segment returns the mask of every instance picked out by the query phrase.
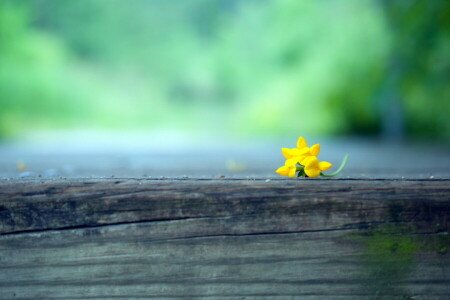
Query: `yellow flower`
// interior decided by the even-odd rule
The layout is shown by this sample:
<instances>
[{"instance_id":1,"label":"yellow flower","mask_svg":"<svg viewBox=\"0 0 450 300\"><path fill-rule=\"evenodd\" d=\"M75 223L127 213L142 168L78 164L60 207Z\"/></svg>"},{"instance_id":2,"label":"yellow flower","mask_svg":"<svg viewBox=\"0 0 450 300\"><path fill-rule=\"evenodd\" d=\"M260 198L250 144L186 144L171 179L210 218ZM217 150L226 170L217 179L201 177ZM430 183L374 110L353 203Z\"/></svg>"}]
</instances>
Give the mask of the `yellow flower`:
<instances>
[{"instance_id":1,"label":"yellow flower","mask_svg":"<svg viewBox=\"0 0 450 300\"><path fill-rule=\"evenodd\" d=\"M292 165L292 161L286 160L285 165L277 169L275 172L283 176L295 177L295 174L297 170L296 163L293 163Z\"/></svg>"},{"instance_id":2,"label":"yellow flower","mask_svg":"<svg viewBox=\"0 0 450 300\"><path fill-rule=\"evenodd\" d=\"M282 153L285 158L290 161L289 164L293 164L294 165L297 163L304 165L303 161L307 158L311 156L315 156L319 155L320 151L320 144L316 144L310 147L307 146L307 142L306 141L303 137L299 137L298 141L297 142L297 148L282 148Z\"/></svg>"},{"instance_id":3,"label":"yellow flower","mask_svg":"<svg viewBox=\"0 0 450 300\"><path fill-rule=\"evenodd\" d=\"M310 147L309 148L306 141L303 137L299 137L296 148L282 148L283 156L286 158L285 165L277 169L275 172L283 176L295 177L296 175L299 177L312 177L312 178L321 176L326 177L333 177L342 172L347 162L349 155L346 154L338 170L331 174L325 174L321 171L326 171L332 167L331 163L323 161L319 161L317 157L320 152L320 144L316 144Z\"/></svg>"},{"instance_id":4,"label":"yellow flower","mask_svg":"<svg viewBox=\"0 0 450 300\"><path fill-rule=\"evenodd\" d=\"M304 159L303 163L304 167L304 171L308 177L319 177L321 173L321 171L325 171L332 167L332 164L324 161L320 162L319 161L316 156L311 156Z\"/></svg>"}]
</instances>

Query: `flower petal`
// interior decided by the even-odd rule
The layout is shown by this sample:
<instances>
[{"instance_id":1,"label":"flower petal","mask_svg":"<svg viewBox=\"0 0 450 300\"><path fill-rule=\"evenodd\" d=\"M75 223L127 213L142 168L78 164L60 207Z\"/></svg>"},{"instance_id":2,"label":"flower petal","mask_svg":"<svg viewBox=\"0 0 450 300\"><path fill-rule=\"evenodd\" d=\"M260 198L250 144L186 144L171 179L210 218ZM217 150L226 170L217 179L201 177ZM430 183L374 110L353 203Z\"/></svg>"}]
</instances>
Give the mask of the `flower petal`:
<instances>
[{"instance_id":1,"label":"flower petal","mask_svg":"<svg viewBox=\"0 0 450 300\"><path fill-rule=\"evenodd\" d=\"M299 160L299 164L305 166L305 164L307 160L310 156L300 156L298 162Z\"/></svg>"},{"instance_id":2,"label":"flower petal","mask_svg":"<svg viewBox=\"0 0 450 300\"><path fill-rule=\"evenodd\" d=\"M309 156L311 157L307 157L304 161L303 159L302 163L305 167L306 168L313 169L311 168L318 169L318 161L317 157L313 156Z\"/></svg>"},{"instance_id":3,"label":"flower petal","mask_svg":"<svg viewBox=\"0 0 450 300\"><path fill-rule=\"evenodd\" d=\"M315 178L315 177L319 177L320 173L320 170L315 168L306 168L304 169L307 176L308 174L308 177Z\"/></svg>"},{"instance_id":4,"label":"flower petal","mask_svg":"<svg viewBox=\"0 0 450 300\"><path fill-rule=\"evenodd\" d=\"M286 160L285 165L286 166L291 167L295 167L295 166L299 161L300 157L296 156Z\"/></svg>"},{"instance_id":5,"label":"flower petal","mask_svg":"<svg viewBox=\"0 0 450 300\"><path fill-rule=\"evenodd\" d=\"M306 147L305 148L299 149L296 148L297 151L296 152L298 156L304 155L309 156L310 156L310 148Z\"/></svg>"},{"instance_id":6,"label":"flower petal","mask_svg":"<svg viewBox=\"0 0 450 300\"><path fill-rule=\"evenodd\" d=\"M287 159L291 158L293 155L292 153L292 149L287 148L283 148L281 149L282 151L283 156Z\"/></svg>"},{"instance_id":7,"label":"flower petal","mask_svg":"<svg viewBox=\"0 0 450 300\"><path fill-rule=\"evenodd\" d=\"M292 148L291 151L292 155L295 156L299 156L304 154L305 153L304 149L308 149L307 148L301 149L296 148ZM305 151L307 152L309 151Z\"/></svg>"},{"instance_id":8,"label":"flower petal","mask_svg":"<svg viewBox=\"0 0 450 300\"><path fill-rule=\"evenodd\" d=\"M295 177L296 171L296 167L291 167L288 174L289 177Z\"/></svg>"},{"instance_id":9,"label":"flower petal","mask_svg":"<svg viewBox=\"0 0 450 300\"><path fill-rule=\"evenodd\" d=\"M303 137L299 137L297 143L297 148L300 149L307 147L307 143L305 139Z\"/></svg>"},{"instance_id":10,"label":"flower petal","mask_svg":"<svg viewBox=\"0 0 450 300\"><path fill-rule=\"evenodd\" d=\"M279 174L280 175L284 176L288 176L290 169L290 168L286 166L281 166L283 167L278 168L275 172Z\"/></svg>"},{"instance_id":11,"label":"flower petal","mask_svg":"<svg viewBox=\"0 0 450 300\"><path fill-rule=\"evenodd\" d=\"M320 144L316 144L310 147L310 154L314 156L318 156L320 152Z\"/></svg>"},{"instance_id":12,"label":"flower petal","mask_svg":"<svg viewBox=\"0 0 450 300\"><path fill-rule=\"evenodd\" d=\"M328 162L324 161L320 162L319 163L319 168L321 171L325 171L332 167L332 164Z\"/></svg>"}]
</instances>

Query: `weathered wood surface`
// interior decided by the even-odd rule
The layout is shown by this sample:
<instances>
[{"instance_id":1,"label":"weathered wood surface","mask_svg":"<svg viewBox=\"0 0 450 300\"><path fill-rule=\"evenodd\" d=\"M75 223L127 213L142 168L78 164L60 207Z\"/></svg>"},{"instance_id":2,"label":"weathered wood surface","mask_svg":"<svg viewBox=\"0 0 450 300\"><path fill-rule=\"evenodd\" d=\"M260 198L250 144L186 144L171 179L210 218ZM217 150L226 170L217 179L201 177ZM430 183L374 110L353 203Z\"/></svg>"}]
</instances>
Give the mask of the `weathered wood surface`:
<instances>
[{"instance_id":1,"label":"weathered wood surface","mask_svg":"<svg viewBox=\"0 0 450 300\"><path fill-rule=\"evenodd\" d=\"M72 179L68 180L0 180L0 299L197 299L448 299L450 294L450 180L237 180L192 180L121 179L101 180Z\"/></svg>"},{"instance_id":2,"label":"weathered wood surface","mask_svg":"<svg viewBox=\"0 0 450 300\"><path fill-rule=\"evenodd\" d=\"M79 227L87 227L134 222L145 222L199 218L231 217L256 218L280 223L280 226L299 226L293 230L317 230L336 229L348 226L364 226L368 224L380 222L415 222L417 226L424 224L423 230L434 232L449 229L446 216L450 216L450 180L338 180L334 179L292 180L191 180L114 179L106 180L73 180L38 180L4 181L0 182L0 233L6 233ZM297 222L291 223L285 218L294 218ZM281 227L272 230L286 231Z\"/></svg>"}]
</instances>

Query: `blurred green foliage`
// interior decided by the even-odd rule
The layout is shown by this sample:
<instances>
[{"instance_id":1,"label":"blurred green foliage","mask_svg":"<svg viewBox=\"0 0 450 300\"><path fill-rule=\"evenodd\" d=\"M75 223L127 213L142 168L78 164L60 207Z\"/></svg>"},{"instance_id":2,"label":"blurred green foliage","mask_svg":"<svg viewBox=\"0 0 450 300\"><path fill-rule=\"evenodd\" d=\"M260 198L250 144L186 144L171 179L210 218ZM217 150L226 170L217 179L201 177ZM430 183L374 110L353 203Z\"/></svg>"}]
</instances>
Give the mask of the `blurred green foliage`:
<instances>
[{"instance_id":1,"label":"blurred green foliage","mask_svg":"<svg viewBox=\"0 0 450 300\"><path fill-rule=\"evenodd\" d=\"M450 2L445 0L384 1L380 0L170 0L93 0L71 1L43 0L0 0L0 137L41 128L164 128L188 130L200 129L269 134L379 134L396 137L404 135L429 137L450 141L450 123L447 116L450 109Z\"/></svg>"}]
</instances>

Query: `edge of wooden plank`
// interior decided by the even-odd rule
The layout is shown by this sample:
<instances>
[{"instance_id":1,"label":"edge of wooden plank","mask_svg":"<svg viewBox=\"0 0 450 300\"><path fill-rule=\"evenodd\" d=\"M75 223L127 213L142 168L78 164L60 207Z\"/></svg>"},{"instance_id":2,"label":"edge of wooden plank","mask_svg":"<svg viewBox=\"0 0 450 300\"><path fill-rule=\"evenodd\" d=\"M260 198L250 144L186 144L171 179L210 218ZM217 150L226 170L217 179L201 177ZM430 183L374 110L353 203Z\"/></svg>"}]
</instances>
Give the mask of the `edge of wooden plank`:
<instances>
[{"instance_id":1,"label":"edge of wooden plank","mask_svg":"<svg viewBox=\"0 0 450 300\"><path fill-rule=\"evenodd\" d=\"M12 234L26 232L100 226L144 222L158 222L184 219L205 218L249 218L268 221L259 232L264 232L271 228L280 232L289 231L329 230L354 226L367 227L371 224L392 222L414 224L414 233L449 231L450 199L450 180L328 180L228 180L180 179L176 180L142 179L115 179L61 180L22 180L18 182L0 183L0 234ZM247 230L252 233L256 228Z\"/></svg>"}]
</instances>

